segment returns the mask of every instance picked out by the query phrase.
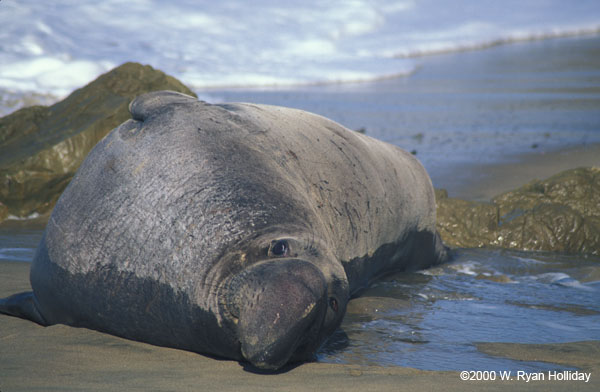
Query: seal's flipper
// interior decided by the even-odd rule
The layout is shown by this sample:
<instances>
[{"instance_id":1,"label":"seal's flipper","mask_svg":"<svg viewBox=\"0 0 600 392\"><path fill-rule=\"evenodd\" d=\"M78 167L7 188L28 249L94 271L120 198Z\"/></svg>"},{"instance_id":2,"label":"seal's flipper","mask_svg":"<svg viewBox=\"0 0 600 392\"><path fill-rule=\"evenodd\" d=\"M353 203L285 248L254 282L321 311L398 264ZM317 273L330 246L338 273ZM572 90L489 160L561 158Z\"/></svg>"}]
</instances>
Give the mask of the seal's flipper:
<instances>
[{"instance_id":1,"label":"seal's flipper","mask_svg":"<svg viewBox=\"0 0 600 392\"><path fill-rule=\"evenodd\" d=\"M157 91L144 94L137 97L130 103L129 110L134 120L143 121L151 114L159 113L161 108L171 104L198 102L196 98L182 93L166 90L162 91Z\"/></svg>"},{"instance_id":2,"label":"seal's flipper","mask_svg":"<svg viewBox=\"0 0 600 392\"><path fill-rule=\"evenodd\" d=\"M0 313L1 313L17 317L33 321L43 326L49 325L44 319L36 307L36 300L33 292L23 292L0 300Z\"/></svg>"}]
</instances>

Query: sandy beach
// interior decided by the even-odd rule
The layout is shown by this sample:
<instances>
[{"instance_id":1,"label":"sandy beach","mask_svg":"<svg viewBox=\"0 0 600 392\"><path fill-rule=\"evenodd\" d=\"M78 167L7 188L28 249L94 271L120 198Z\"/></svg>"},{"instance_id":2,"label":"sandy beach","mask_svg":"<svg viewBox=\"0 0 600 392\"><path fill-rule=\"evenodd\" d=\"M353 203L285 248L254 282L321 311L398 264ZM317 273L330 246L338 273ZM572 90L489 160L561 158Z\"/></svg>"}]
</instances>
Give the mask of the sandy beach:
<instances>
[{"instance_id":1,"label":"sandy beach","mask_svg":"<svg viewBox=\"0 0 600 392\"><path fill-rule=\"evenodd\" d=\"M581 167L600 167L600 145L593 144L562 149L557 151L526 154L510 157L507 162L496 164L468 165L457 168L456 172L461 173L461 181L457 181L457 186L449 187L448 191L451 196L470 200L487 201L494 197L510 190L515 189L534 180L540 180L566 170Z\"/></svg>"}]
</instances>

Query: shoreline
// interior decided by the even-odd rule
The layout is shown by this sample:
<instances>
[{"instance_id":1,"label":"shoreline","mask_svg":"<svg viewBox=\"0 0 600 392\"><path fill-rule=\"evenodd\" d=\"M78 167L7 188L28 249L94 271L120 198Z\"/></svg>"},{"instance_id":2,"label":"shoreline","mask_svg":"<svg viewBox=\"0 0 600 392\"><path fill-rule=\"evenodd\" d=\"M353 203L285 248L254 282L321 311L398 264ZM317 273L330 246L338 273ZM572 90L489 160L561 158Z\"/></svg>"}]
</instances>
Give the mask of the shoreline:
<instances>
[{"instance_id":1,"label":"shoreline","mask_svg":"<svg viewBox=\"0 0 600 392\"><path fill-rule=\"evenodd\" d=\"M448 171L437 176L437 181L432 178L434 187L446 189L450 197L476 201L488 201L501 194L518 188L532 181L545 179L566 170L581 167L600 167L600 144L589 144L569 147L552 151L544 151L510 155L504 162L496 163L459 165L452 168L452 172L459 173L450 180Z\"/></svg>"}]
</instances>

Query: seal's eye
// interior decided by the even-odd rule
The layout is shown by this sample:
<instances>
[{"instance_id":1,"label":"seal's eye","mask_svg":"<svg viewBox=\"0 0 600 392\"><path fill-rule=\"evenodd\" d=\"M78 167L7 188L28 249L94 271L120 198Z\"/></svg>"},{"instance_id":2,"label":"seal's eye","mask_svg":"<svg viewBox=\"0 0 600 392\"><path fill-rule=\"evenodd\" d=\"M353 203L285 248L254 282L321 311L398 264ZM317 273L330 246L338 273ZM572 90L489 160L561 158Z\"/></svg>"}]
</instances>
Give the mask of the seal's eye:
<instances>
[{"instance_id":1,"label":"seal's eye","mask_svg":"<svg viewBox=\"0 0 600 392\"><path fill-rule=\"evenodd\" d=\"M271 254L275 256L286 256L289 252L289 245L287 241L285 240L280 240L273 242L271 246Z\"/></svg>"},{"instance_id":2,"label":"seal's eye","mask_svg":"<svg viewBox=\"0 0 600 392\"><path fill-rule=\"evenodd\" d=\"M333 311L336 312L338 311L338 304L337 300L333 297L330 297L329 300L329 304Z\"/></svg>"}]
</instances>

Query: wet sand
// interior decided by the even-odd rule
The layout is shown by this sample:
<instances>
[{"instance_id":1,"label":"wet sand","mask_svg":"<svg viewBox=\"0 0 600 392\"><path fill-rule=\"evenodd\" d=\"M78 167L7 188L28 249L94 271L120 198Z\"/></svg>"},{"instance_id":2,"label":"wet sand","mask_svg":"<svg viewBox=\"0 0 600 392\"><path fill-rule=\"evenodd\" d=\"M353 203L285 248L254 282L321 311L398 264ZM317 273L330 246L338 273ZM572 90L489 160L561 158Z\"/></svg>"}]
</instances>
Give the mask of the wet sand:
<instances>
[{"instance_id":1,"label":"wet sand","mask_svg":"<svg viewBox=\"0 0 600 392\"><path fill-rule=\"evenodd\" d=\"M398 145L408 151L413 151L428 171L435 187L447 189L451 197L487 199L506 190L515 188L535 178L546 178L562 170L579 166L600 165L600 156L596 147L600 141L600 57L598 53L600 34L587 37L556 39L500 46L484 50L434 56L418 59L419 71L406 77L359 84L342 84L289 88L195 91L216 101L233 102L251 102L293 107L310 111L332 119L351 129L364 129L367 135ZM563 158L559 152L566 149L580 150ZM471 187L477 188L473 198L469 192Z\"/></svg>"},{"instance_id":2,"label":"wet sand","mask_svg":"<svg viewBox=\"0 0 600 392\"><path fill-rule=\"evenodd\" d=\"M566 170L581 167L600 167L600 144L594 144L568 148L551 152L543 152L511 156L506 163L471 165L456 168L456 172L461 174L456 185L447 189L450 196L469 200L488 201L494 197L522 186L534 180L541 180Z\"/></svg>"}]
</instances>

